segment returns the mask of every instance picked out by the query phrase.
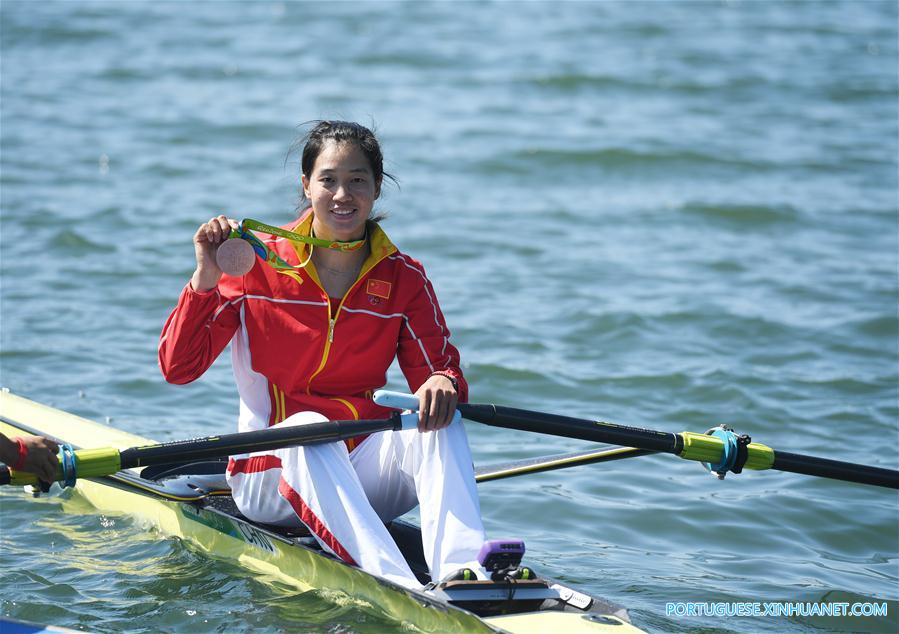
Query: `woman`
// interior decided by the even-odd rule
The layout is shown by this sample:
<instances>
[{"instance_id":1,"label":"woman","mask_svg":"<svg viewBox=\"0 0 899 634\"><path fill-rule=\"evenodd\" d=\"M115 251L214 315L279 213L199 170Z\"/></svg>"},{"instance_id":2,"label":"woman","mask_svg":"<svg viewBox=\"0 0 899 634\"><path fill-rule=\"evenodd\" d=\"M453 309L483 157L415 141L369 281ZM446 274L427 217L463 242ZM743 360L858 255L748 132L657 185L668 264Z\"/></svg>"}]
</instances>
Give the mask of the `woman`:
<instances>
[{"instance_id":1,"label":"woman","mask_svg":"<svg viewBox=\"0 0 899 634\"><path fill-rule=\"evenodd\" d=\"M216 263L215 252L238 222L221 215L200 226L193 238L197 267L162 332L159 354L161 370L170 383L187 383L201 376L229 342L240 401L239 430L326 420L383 418L390 412L371 401L372 392L386 384L386 373L395 356L420 405L419 430L384 432L350 441L231 457L227 473L240 512L255 521L286 526L306 525L324 548L349 563L408 587L421 587L383 524L420 504L425 555L434 581L473 571L486 578L476 559L484 538L469 446L462 424L450 422L458 399L467 399L467 385L432 287L421 264L398 250L370 216L385 176L379 143L370 130L353 122L327 121L317 123L307 137L301 160L303 192L310 207L285 229L342 243L365 240L361 248L343 251L320 248L284 239L268 240L267 246L295 268L285 274L257 259L252 270L242 277L225 276Z\"/></svg>"}]
</instances>

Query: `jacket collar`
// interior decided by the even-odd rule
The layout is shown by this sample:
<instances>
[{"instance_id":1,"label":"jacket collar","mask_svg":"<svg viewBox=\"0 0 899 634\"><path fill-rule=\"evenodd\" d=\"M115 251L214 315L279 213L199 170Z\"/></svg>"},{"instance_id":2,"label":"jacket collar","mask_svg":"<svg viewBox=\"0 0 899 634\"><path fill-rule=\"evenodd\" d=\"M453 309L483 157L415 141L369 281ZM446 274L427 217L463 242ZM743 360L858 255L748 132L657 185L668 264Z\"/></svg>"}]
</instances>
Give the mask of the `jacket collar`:
<instances>
[{"instance_id":1,"label":"jacket collar","mask_svg":"<svg viewBox=\"0 0 899 634\"><path fill-rule=\"evenodd\" d=\"M360 272L360 277L382 260L398 251L398 250L378 223L368 222L367 224L370 253L363 265ZM309 208L302 213L298 221L290 230L301 235L310 236L312 232L313 209ZM304 262L309 256L310 246L304 243L294 241L290 241L299 262Z\"/></svg>"}]
</instances>

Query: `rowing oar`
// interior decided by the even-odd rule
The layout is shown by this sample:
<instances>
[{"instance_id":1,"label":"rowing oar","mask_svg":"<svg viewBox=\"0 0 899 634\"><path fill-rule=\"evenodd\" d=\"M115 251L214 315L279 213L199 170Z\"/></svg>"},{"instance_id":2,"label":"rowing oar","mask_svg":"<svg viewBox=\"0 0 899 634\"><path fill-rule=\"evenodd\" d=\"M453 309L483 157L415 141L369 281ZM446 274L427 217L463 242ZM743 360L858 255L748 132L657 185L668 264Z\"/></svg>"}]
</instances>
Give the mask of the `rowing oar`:
<instances>
[{"instance_id":1,"label":"rowing oar","mask_svg":"<svg viewBox=\"0 0 899 634\"><path fill-rule=\"evenodd\" d=\"M774 450L766 445L751 442L748 436L736 436L731 430L717 429L714 435L690 432L670 433L489 404L459 404L458 408L463 418L492 426L632 447L643 450L673 454L685 459L706 463L721 477L727 472L740 473L743 468L758 470L772 469L851 482L899 489L899 471ZM379 404L400 409L418 409L418 399L409 395L381 390L375 393L374 399Z\"/></svg>"},{"instance_id":2,"label":"rowing oar","mask_svg":"<svg viewBox=\"0 0 899 634\"><path fill-rule=\"evenodd\" d=\"M60 464L56 480L73 487L76 478L99 477L111 475L123 469L153 465L218 458L236 454L273 450L286 447L338 441L386 430L416 429L418 425L418 414L402 414L397 413L386 419L315 422L311 423L156 444L119 450L114 448L73 449L64 445L60 452ZM25 485L39 483L35 475L13 470L6 466L0 466L0 484Z\"/></svg>"}]
</instances>

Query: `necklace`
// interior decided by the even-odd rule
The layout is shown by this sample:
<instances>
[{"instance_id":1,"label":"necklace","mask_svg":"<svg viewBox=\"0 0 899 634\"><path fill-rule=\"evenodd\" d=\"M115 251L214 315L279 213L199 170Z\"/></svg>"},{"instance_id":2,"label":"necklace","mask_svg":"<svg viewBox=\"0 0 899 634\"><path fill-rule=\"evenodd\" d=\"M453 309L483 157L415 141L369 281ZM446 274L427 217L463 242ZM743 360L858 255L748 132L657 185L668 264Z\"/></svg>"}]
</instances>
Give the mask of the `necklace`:
<instances>
[{"instance_id":1,"label":"necklace","mask_svg":"<svg viewBox=\"0 0 899 634\"><path fill-rule=\"evenodd\" d=\"M349 279L354 281L358 276L367 257L369 250L366 244L363 251L359 253L355 262L348 268L343 269L330 266L321 261L324 254L315 253L315 256L311 255L315 264L317 270L326 272L343 280Z\"/></svg>"}]
</instances>

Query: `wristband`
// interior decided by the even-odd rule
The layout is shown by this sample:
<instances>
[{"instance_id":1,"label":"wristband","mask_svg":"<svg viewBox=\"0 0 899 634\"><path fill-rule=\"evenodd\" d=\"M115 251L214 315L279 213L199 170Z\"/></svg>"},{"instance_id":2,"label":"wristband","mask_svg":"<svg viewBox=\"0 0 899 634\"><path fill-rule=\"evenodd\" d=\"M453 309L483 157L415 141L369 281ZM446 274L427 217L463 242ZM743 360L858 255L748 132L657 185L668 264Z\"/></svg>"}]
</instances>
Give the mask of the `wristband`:
<instances>
[{"instance_id":1,"label":"wristband","mask_svg":"<svg viewBox=\"0 0 899 634\"><path fill-rule=\"evenodd\" d=\"M18 447L18 460L12 468L15 471L21 471L25 465L25 462L27 458L29 451L23 440L21 438L17 438L15 441Z\"/></svg>"},{"instance_id":2,"label":"wristband","mask_svg":"<svg viewBox=\"0 0 899 634\"><path fill-rule=\"evenodd\" d=\"M428 378L439 375L444 377L450 380L455 391L458 393L458 382L456 378L446 371L435 371L430 374Z\"/></svg>"}]
</instances>

